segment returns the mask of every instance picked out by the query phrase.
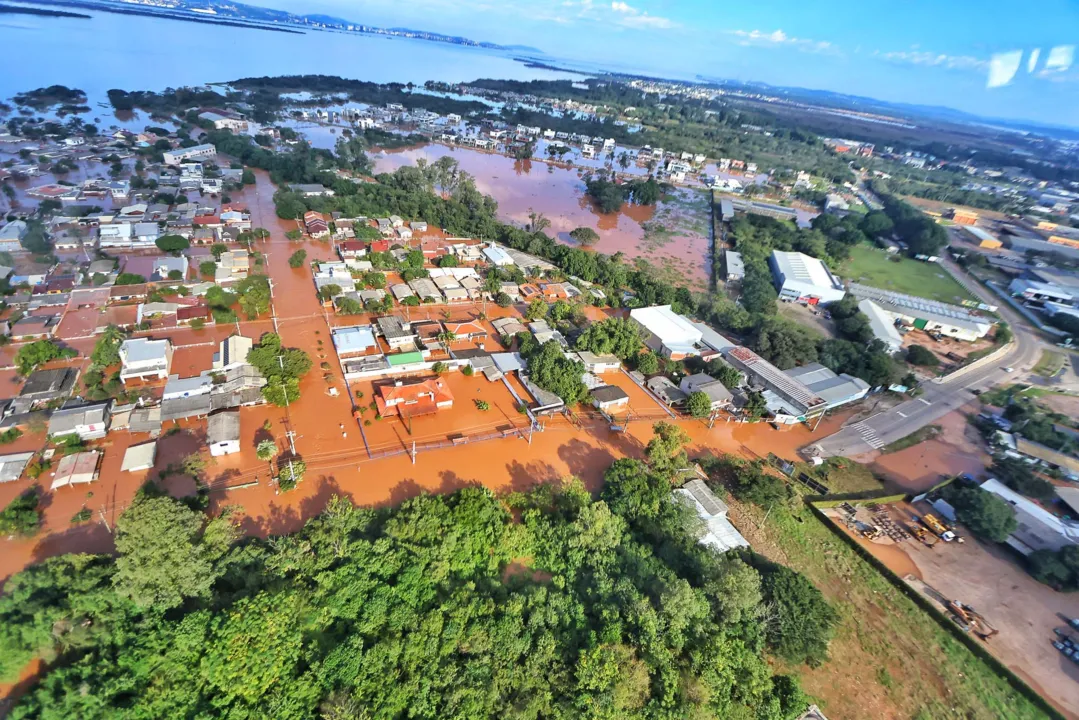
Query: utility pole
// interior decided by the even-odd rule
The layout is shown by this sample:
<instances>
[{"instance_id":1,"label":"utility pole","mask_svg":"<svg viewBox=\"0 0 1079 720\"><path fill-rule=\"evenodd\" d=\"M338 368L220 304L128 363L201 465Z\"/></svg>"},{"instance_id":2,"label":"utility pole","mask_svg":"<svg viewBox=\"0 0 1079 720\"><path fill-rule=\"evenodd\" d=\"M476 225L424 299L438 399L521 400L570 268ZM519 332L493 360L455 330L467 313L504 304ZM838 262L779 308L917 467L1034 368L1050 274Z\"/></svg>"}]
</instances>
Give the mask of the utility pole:
<instances>
[{"instance_id":1,"label":"utility pole","mask_svg":"<svg viewBox=\"0 0 1079 720\"><path fill-rule=\"evenodd\" d=\"M416 454L417 456L416 447L416 442L413 440L411 452L411 456L412 464L415 465L416 463Z\"/></svg>"},{"instance_id":2,"label":"utility pole","mask_svg":"<svg viewBox=\"0 0 1079 720\"><path fill-rule=\"evenodd\" d=\"M112 530L107 518L104 507L99 507L99 516L102 522L110 533L111 535Z\"/></svg>"}]
</instances>

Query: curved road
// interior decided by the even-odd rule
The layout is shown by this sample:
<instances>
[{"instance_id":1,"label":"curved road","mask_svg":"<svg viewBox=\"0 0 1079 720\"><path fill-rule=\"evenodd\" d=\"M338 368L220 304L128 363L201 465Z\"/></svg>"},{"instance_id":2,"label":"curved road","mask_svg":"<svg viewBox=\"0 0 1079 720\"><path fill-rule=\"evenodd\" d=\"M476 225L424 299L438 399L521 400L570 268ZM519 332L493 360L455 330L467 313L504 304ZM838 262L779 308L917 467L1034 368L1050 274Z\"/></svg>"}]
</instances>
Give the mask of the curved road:
<instances>
[{"instance_id":1,"label":"curved road","mask_svg":"<svg viewBox=\"0 0 1079 720\"><path fill-rule=\"evenodd\" d=\"M1020 381L1038 361L1043 348L1047 346L1037 332L1028 326L1025 320L978 283L969 279L950 262L943 262L953 275L970 291L985 303L999 306L998 312L1009 325L1014 335L1013 346L1004 356L995 361L942 382L924 382L922 396L852 424L804 448L803 454L825 457L857 455L875 450L905 437L971 401L975 390L984 391L1002 383ZM1003 367L1014 367L1014 374L1004 373Z\"/></svg>"}]
</instances>

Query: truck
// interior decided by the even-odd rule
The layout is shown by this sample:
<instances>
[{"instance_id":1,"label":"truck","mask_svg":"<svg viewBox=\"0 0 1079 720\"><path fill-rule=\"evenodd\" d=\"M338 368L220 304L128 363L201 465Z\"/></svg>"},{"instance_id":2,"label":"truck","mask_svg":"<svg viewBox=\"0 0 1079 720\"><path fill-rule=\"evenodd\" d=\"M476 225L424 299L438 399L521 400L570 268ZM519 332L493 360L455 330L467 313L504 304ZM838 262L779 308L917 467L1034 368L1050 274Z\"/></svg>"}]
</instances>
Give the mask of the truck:
<instances>
[{"instance_id":1,"label":"truck","mask_svg":"<svg viewBox=\"0 0 1079 720\"><path fill-rule=\"evenodd\" d=\"M931 513L927 513L921 518L921 522L932 532L946 542L951 542L957 539L956 534L946 528L942 522Z\"/></svg>"},{"instance_id":2,"label":"truck","mask_svg":"<svg viewBox=\"0 0 1079 720\"><path fill-rule=\"evenodd\" d=\"M937 537L927 532L921 525L911 523L907 525L907 529L913 537L926 546L931 548L934 547L937 542Z\"/></svg>"}]
</instances>

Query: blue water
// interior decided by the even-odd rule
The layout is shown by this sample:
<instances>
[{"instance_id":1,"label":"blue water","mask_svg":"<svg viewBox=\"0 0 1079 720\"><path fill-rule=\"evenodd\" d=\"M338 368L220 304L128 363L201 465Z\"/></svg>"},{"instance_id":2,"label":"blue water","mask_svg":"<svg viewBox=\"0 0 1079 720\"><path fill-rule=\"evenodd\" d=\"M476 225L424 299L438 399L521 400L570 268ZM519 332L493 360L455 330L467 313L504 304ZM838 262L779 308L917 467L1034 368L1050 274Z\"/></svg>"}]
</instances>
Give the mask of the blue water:
<instances>
[{"instance_id":1,"label":"blue water","mask_svg":"<svg viewBox=\"0 0 1079 720\"><path fill-rule=\"evenodd\" d=\"M79 10L92 16L90 20L7 15L0 24L0 44L4 59L0 80L0 98L8 98L18 92L59 83L87 91L92 103L104 100L107 89L150 90L227 81L250 76L297 74L326 74L377 82L471 81L483 77L524 80L579 77L525 66L506 53L435 42L328 32L309 32L302 35Z\"/></svg>"}]
</instances>

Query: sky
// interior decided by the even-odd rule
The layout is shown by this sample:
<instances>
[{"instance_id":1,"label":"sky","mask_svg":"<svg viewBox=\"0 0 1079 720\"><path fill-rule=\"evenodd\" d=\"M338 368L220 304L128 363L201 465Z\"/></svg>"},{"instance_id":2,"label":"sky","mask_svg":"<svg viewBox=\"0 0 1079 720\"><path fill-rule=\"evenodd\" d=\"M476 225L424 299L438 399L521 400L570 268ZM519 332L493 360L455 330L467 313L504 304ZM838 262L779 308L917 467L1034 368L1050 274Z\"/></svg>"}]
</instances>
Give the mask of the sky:
<instances>
[{"instance_id":1,"label":"sky","mask_svg":"<svg viewBox=\"0 0 1079 720\"><path fill-rule=\"evenodd\" d=\"M689 79L701 76L843 92L897 102L950 107L988 117L1031 120L1047 124L1079 127L1079 69L1071 63L1079 37L1079 1L1045 0L1035 3L1010 0L911 0L840 2L833 0L761 0L751 4L723 0L383 0L251 0L261 4L300 13L321 12L372 25L399 26L465 36L476 40L534 46L550 56L604 64L610 67Z\"/></svg>"}]
</instances>

